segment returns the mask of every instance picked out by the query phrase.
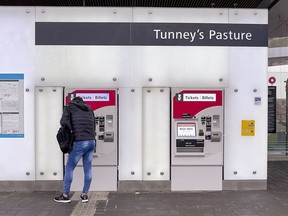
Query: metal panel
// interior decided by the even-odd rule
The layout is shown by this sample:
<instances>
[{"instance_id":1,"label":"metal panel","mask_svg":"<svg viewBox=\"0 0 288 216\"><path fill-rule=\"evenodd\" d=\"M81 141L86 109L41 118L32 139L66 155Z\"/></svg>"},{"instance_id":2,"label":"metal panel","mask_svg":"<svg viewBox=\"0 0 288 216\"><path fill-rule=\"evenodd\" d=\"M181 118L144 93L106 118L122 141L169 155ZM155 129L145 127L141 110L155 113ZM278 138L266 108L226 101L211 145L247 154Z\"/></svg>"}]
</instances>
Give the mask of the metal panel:
<instances>
[{"instance_id":1,"label":"metal panel","mask_svg":"<svg viewBox=\"0 0 288 216\"><path fill-rule=\"evenodd\" d=\"M228 48L222 47L145 47L135 47L133 50L133 60L134 82L135 86L161 86L184 87L188 86L199 87L223 87L228 86ZM133 22L186 23L228 23L228 9L204 9L178 8L133 8Z\"/></svg>"},{"instance_id":2,"label":"metal panel","mask_svg":"<svg viewBox=\"0 0 288 216\"><path fill-rule=\"evenodd\" d=\"M170 180L170 137L170 88L143 88L143 155L143 180Z\"/></svg>"},{"instance_id":3,"label":"metal panel","mask_svg":"<svg viewBox=\"0 0 288 216\"><path fill-rule=\"evenodd\" d=\"M71 8L65 7L36 7L36 22L130 22L132 15L132 8L128 8L106 7L69 7ZM77 16L74 15L77 14Z\"/></svg>"},{"instance_id":4,"label":"metal panel","mask_svg":"<svg viewBox=\"0 0 288 216\"><path fill-rule=\"evenodd\" d=\"M90 187L90 191L117 191L117 167L92 167L92 181ZM71 191L82 191L83 189L84 181L84 177L83 166L77 166L74 171L73 175L74 175L73 181L71 185ZM105 178L102 177L105 176Z\"/></svg>"},{"instance_id":5,"label":"metal panel","mask_svg":"<svg viewBox=\"0 0 288 216\"><path fill-rule=\"evenodd\" d=\"M36 46L36 56L35 65L37 73L36 80L37 85L45 86L54 85L91 87L95 86L100 87L124 87L131 86L132 82L132 59L131 48L127 47L111 46L107 47L99 46ZM132 19L132 8L56 8L37 8L36 21L41 22L130 22Z\"/></svg>"},{"instance_id":6,"label":"metal panel","mask_svg":"<svg viewBox=\"0 0 288 216\"><path fill-rule=\"evenodd\" d=\"M188 166L183 166L175 167L175 166L171 168L171 190L174 191L188 191L192 190L195 191L199 191L222 190L222 167L220 166L194 166L186 167Z\"/></svg>"},{"instance_id":7,"label":"metal panel","mask_svg":"<svg viewBox=\"0 0 288 216\"><path fill-rule=\"evenodd\" d=\"M119 180L142 180L142 88L120 88L119 91Z\"/></svg>"},{"instance_id":8,"label":"metal panel","mask_svg":"<svg viewBox=\"0 0 288 216\"><path fill-rule=\"evenodd\" d=\"M35 32L35 9L30 7L0 7L0 27L1 31L0 38L0 50L1 66L0 71L7 72L16 72L33 71L34 65L34 54ZM32 78L33 73L25 74ZM14 60L17 59L17 61Z\"/></svg>"},{"instance_id":9,"label":"metal panel","mask_svg":"<svg viewBox=\"0 0 288 216\"><path fill-rule=\"evenodd\" d=\"M132 61L131 48L127 47L118 47L112 46L108 47L94 46L37 46L36 49L36 81L37 85L46 86L57 85L68 86L94 87L92 86L103 87L111 86L111 88L120 86L123 87L131 86L132 82Z\"/></svg>"},{"instance_id":10,"label":"metal panel","mask_svg":"<svg viewBox=\"0 0 288 216\"><path fill-rule=\"evenodd\" d=\"M21 180L35 180L35 128L34 89L35 84L34 73L34 65L35 18L35 11L33 7L0 7L0 27L1 31L0 38L0 60L1 58L0 72L5 73L19 73L24 74L24 86L22 90L24 95L24 138L4 138L0 139L1 148L0 157L1 170L0 179L4 181ZM13 156L13 162L10 161ZM7 161L11 162L7 165Z\"/></svg>"},{"instance_id":11,"label":"metal panel","mask_svg":"<svg viewBox=\"0 0 288 216\"><path fill-rule=\"evenodd\" d=\"M242 9L236 8L238 9L229 9L229 23L240 23L259 24L268 24L268 10L264 9Z\"/></svg>"},{"instance_id":12,"label":"metal panel","mask_svg":"<svg viewBox=\"0 0 288 216\"><path fill-rule=\"evenodd\" d=\"M224 180L249 179L267 179L267 92L267 64L268 48L230 48L230 62L229 60L230 70L229 79L230 87L225 92L225 124L224 167ZM241 136L241 120L255 120L255 136L247 137ZM255 104L255 97L260 97L261 103Z\"/></svg>"},{"instance_id":13,"label":"metal panel","mask_svg":"<svg viewBox=\"0 0 288 216\"><path fill-rule=\"evenodd\" d=\"M133 8L133 22L146 22L179 23L227 23L228 19L228 9L224 9L222 8L218 9L210 8L201 9L189 8Z\"/></svg>"},{"instance_id":14,"label":"metal panel","mask_svg":"<svg viewBox=\"0 0 288 216\"><path fill-rule=\"evenodd\" d=\"M215 88L228 86L228 52L229 48L221 47L135 47L134 50L133 66L134 70L134 86L160 86L183 87L191 86L196 87L208 87Z\"/></svg>"},{"instance_id":15,"label":"metal panel","mask_svg":"<svg viewBox=\"0 0 288 216\"><path fill-rule=\"evenodd\" d=\"M229 87L225 92L225 135L224 158L224 180L267 179L267 90L267 70L268 48L240 48L231 47L229 54ZM264 24L268 23L268 10L257 10L249 9L247 10L229 9L229 23L249 23L253 24L257 23ZM249 137L245 137L241 136L241 120L255 120L255 136ZM254 101L256 96L261 98L261 103L257 106ZM245 160L242 159L245 155Z\"/></svg>"},{"instance_id":16,"label":"metal panel","mask_svg":"<svg viewBox=\"0 0 288 216\"><path fill-rule=\"evenodd\" d=\"M63 180L63 155L60 149L56 139L56 134L60 126L60 119L62 115L63 109L63 87L37 87L35 91L36 99L36 180Z\"/></svg>"}]
</instances>

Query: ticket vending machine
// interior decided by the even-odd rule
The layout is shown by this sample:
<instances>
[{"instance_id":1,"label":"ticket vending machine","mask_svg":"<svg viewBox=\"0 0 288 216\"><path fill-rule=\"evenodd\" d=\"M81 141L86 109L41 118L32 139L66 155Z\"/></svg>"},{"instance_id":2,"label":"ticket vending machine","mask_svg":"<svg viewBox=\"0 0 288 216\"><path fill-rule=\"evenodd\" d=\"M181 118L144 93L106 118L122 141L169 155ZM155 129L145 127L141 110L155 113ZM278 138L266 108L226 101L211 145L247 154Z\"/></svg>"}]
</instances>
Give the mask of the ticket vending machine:
<instances>
[{"instance_id":1,"label":"ticket vending machine","mask_svg":"<svg viewBox=\"0 0 288 216\"><path fill-rule=\"evenodd\" d=\"M172 88L172 99L171 104L172 109L171 126L172 127L171 136L171 191L177 191L202 190L222 190L222 178L223 156L223 90L210 90L184 89Z\"/></svg>"},{"instance_id":2,"label":"ticket vending machine","mask_svg":"<svg viewBox=\"0 0 288 216\"><path fill-rule=\"evenodd\" d=\"M92 165L92 171L93 177L90 189L90 191L117 191L117 150L118 132L117 123L118 119L117 112L117 89L79 89L65 88L65 96L64 103L68 104L70 100L77 96L81 97L91 108L94 112L96 125L96 151L93 158ZM79 163L75 169L73 177L73 181L71 187L71 191L81 191L83 186L84 176L82 160Z\"/></svg>"}]
</instances>

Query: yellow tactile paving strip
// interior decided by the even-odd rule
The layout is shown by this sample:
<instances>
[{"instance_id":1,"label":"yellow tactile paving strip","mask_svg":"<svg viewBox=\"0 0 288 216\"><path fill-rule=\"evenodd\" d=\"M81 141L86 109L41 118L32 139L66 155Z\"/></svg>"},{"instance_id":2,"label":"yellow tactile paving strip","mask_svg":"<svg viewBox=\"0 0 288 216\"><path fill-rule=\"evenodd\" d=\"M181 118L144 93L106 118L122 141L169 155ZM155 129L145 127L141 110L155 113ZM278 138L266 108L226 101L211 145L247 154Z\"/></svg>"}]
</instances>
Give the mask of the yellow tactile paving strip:
<instances>
[{"instance_id":1,"label":"yellow tactile paving strip","mask_svg":"<svg viewBox=\"0 0 288 216\"><path fill-rule=\"evenodd\" d=\"M73 201L75 201L79 200L79 201L74 208L74 209L70 215L71 216L94 216L96 211L96 202L100 200L102 201L106 201L109 193L107 192L90 192L89 196L89 200L88 203L82 203L80 199L80 196L81 192L75 192L71 199Z\"/></svg>"}]
</instances>

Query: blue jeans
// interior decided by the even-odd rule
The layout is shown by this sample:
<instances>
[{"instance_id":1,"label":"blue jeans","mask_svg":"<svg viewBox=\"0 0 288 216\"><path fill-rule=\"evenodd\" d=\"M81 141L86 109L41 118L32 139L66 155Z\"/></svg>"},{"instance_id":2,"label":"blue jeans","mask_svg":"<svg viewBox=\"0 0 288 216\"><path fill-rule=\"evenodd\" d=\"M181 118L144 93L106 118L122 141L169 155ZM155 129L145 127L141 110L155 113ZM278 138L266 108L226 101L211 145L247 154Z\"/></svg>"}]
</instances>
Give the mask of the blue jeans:
<instances>
[{"instance_id":1,"label":"blue jeans","mask_svg":"<svg viewBox=\"0 0 288 216\"><path fill-rule=\"evenodd\" d=\"M96 146L95 140L87 140L83 141L74 141L72 150L69 155L68 158L65 170L64 183L64 188L63 193L69 196L71 184L73 179L73 172L80 159L83 158L84 180L83 194L84 193L88 193L92 179L92 165L93 153Z\"/></svg>"}]
</instances>

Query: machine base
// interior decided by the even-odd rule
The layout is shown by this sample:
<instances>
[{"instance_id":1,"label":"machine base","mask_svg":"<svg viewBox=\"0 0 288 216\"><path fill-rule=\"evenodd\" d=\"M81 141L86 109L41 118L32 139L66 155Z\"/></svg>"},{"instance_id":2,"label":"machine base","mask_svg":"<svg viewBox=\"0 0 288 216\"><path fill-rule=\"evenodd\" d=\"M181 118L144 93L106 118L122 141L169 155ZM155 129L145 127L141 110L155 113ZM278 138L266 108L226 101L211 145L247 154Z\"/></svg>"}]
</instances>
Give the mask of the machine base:
<instances>
[{"instance_id":1,"label":"machine base","mask_svg":"<svg viewBox=\"0 0 288 216\"><path fill-rule=\"evenodd\" d=\"M217 191L222 190L222 166L171 166L171 191Z\"/></svg>"},{"instance_id":2,"label":"machine base","mask_svg":"<svg viewBox=\"0 0 288 216\"><path fill-rule=\"evenodd\" d=\"M96 166L92 167L92 183L91 181L90 191L117 191L117 167L115 166ZM84 183L84 174L83 167L81 166L77 166L74 171L73 175L73 179L71 187L71 191L82 191Z\"/></svg>"},{"instance_id":3,"label":"machine base","mask_svg":"<svg viewBox=\"0 0 288 216\"><path fill-rule=\"evenodd\" d=\"M126 192L151 191L158 191L156 192L163 191L171 191L171 181L136 181L132 180L134 181L119 181L118 184L118 191Z\"/></svg>"}]
</instances>

